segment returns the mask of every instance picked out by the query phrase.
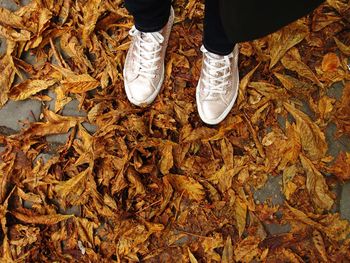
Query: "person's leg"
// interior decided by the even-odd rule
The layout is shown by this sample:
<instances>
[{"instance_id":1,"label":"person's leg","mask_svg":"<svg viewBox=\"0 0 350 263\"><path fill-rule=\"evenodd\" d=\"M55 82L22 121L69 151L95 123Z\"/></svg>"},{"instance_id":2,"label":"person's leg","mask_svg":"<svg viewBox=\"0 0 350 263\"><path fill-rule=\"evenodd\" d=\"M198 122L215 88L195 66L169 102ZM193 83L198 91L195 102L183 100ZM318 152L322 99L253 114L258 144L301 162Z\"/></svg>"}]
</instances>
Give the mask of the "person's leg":
<instances>
[{"instance_id":1,"label":"person's leg","mask_svg":"<svg viewBox=\"0 0 350 263\"><path fill-rule=\"evenodd\" d=\"M125 6L129 12L134 18L135 26L139 31L146 32L155 32L161 30L165 25L168 21L169 15L170 14L171 0L125 0Z\"/></svg>"},{"instance_id":2,"label":"person's leg","mask_svg":"<svg viewBox=\"0 0 350 263\"><path fill-rule=\"evenodd\" d=\"M198 112L201 119L208 124L217 124L226 118L233 106L237 97L239 84L238 63L238 54L239 52L237 44L231 42L226 35L221 20L219 9L219 0L205 0L205 9L203 46L200 48L203 53L203 60L201 73L196 90L196 100Z\"/></svg>"},{"instance_id":3,"label":"person's leg","mask_svg":"<svg viewBox=\"0 0 350 263\"><path fill-rule=\"evenodd\" d=\"M223 27L220 15L219 0L205 0L205 8L204 25L204 29L203 44L206 49L211 52L216 54L223 55L227 55L233 51L234 45L227 37Z\"/></svg>"}]
</instances>

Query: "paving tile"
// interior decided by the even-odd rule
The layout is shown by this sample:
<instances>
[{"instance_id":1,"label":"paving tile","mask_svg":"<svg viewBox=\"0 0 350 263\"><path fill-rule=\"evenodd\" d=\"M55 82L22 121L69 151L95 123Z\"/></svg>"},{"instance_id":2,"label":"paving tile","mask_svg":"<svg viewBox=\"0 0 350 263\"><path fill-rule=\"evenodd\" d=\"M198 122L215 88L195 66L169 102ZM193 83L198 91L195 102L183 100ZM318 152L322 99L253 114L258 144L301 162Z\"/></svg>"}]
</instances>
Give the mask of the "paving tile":
<instances>
[{"instance_id":1,"label":"paving tile","mask_svg":"<svg viewBox=\"0 0 350 263\"><path fill-rule=\"evenodd\" d=\"M6 52L7 45L6 40L5 38L0 37L0 57L4 55Z\"/></svg>"},{"instance_id":2,"label":"paving tile","mask_svg":"<svg viewBox=\"0 0 350 263\"><path fill-rule=\"evenodd\" d=\"M340 212L341 216L343 219L347 219L350 223L350 181L346 183L342 186L342 188L340 202Z\"/></svg>"},{"instance_id":3,"label":"paving tile","mask_svg":"<svg viewBox=\"0 0 350 263\"><path fill-rule=\"evenodd\" d=\"M18 131L23 127L20 121L26 121L32 122L39 119L41 111L41 102L36 100L28 100L30 99L22 101L8 101L0 110L0 127L4 127Z\"/></svg>"},{"instance_id":4,"label":"paving tile","mask_svg":"<svg viewBox=\"0 0 350 263\"><path fill-rule=\"evenodd\" d=\"M344 135L338 138L335 138L336 128L337 128L335 123L331 122L327 126L325 130L325 135L328 146L328 150L327 154L333 156L333 157L337 157L340 151L350 151L350 139L348 136Z\"/></svg>"},{"instance_id":5,"label":"paving tile","mask_svg":"<svg viewBox=\"0 0 350 263\"><path fill-rule=\"evenodd\" d=\"M14 2L16 1L6 0L0 0L0 7L2 7L12 11L15 11L19 9L19 6Z\"/></svg>"},{"instance_id":6,"label":"paving tile","mask_svg":"<svg viewBox=\"0 0 350 263\"><path fill-rule=\"evenodd\" d=\"M282 224L269 223L265 223L263 222L265 229L269 234L270 235L276 235L280 234L287 233L291 230L291 226L288 224Z\"/></svg>"},{"instance_id":7,"label":"paving tile","mask_svg":"<svg viewBox=\"0 0 350 263\"><path fill-rule=\"evenodd\" d=\"M272 205L279 205L284 203L284 196L282 192L282 176L269 176L268 180L262 188L255 191L254 194L254 199L259 202L262 203L270 199Z\"/></svg>"}]
</instances>

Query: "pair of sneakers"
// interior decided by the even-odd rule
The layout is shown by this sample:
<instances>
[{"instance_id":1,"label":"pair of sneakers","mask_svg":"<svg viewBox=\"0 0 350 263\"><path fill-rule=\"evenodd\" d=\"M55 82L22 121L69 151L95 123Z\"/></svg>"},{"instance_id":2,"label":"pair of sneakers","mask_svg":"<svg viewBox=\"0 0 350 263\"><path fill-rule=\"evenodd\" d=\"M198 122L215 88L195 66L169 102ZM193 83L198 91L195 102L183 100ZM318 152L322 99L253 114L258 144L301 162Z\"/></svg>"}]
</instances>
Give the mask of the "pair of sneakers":
<instances>
[{"instance_id":1,"label":"pair of sneakers","mask_svg":"<svg viewBox=\"0 0 350 263\"><path fill-rule=\"evenodd\" d=\"M125 89L128 100L133 104L138 106L147 105L153 102L160 90L164 79L164 59L169 38L174 19L174 11L171 7L170 17L166 25L159 32L146 33L140 31L133 26L129 33L132 37L132 41L127 54L123 72ZM222 121L228 114L232 108L237 97L239 81L238 66L238 45L235 45L233 52L225 56L218 55L208 51L204 46L200 47L203 53L203 57L201 73L196 90L196 102L199 115L203 122L214 125Z\"/></svg>"}]
</instances>

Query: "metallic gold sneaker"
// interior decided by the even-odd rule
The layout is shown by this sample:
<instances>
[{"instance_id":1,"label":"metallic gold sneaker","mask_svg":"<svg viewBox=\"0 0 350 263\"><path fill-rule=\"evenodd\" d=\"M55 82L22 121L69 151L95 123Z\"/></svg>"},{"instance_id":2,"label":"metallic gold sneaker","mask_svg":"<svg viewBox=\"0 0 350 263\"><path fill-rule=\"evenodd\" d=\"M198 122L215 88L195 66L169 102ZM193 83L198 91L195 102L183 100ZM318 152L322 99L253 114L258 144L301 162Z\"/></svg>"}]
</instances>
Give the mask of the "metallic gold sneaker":
<instances>
[{"instance_id":1,"label":"metallic gold sneaker","mask_svg":"<svg viewBox=\"0 0 350 263\"><path fill-rule=\"evenodd\" d=\"M222 121L228 114L232 108L237 97L239 84L238 57L239 51L237 43L234 49L229 55L223 56L209 52L203 45L200 50L203 52L203 57L201 75L196 90L196 102L199 115L203 122L214 125Z\"/></svg>"},{"instance_id":2,"label":"metallic gold sneaker","mask_svg":"<svg viewBox=\"0 0 350 263\"><path fill-rule=\"evenodd\" d=\"M164 78L164 59L169 38L174 19L174 10L171 8L169 19L163 29L157 32L141 32L133 26L129 32L132 37L132 41L127 54L123 71L124 81L124 85L127 97L131 103L138 106L152 103L160 91Z\"/></svg>"}]
</instances>

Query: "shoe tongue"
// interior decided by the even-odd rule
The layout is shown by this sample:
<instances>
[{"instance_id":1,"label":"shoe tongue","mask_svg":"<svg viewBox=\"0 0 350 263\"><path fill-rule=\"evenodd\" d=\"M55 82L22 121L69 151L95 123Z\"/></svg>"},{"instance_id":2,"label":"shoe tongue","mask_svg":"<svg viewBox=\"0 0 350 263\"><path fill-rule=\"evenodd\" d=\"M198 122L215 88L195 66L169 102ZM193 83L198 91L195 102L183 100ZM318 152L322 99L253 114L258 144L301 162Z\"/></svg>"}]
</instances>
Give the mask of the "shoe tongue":
<instances>
[{"instance_id":1,"label":"shoe tongue","mask_svg":"<svg viewBox=\"0 0 350 263\"><path fill-rule=\"evenodd\" d=\"M144 40L145 43L152 43L152 40L150 35L146 33L141 33L141 39ZM142 45L142 40L140 44L145 50L152 52L150 51L154 51L156 47L154 46L156 45ZM154 55L148 53L143 52L143 57L146 59L152 59Z\"/></svg>"}]
</instances>

